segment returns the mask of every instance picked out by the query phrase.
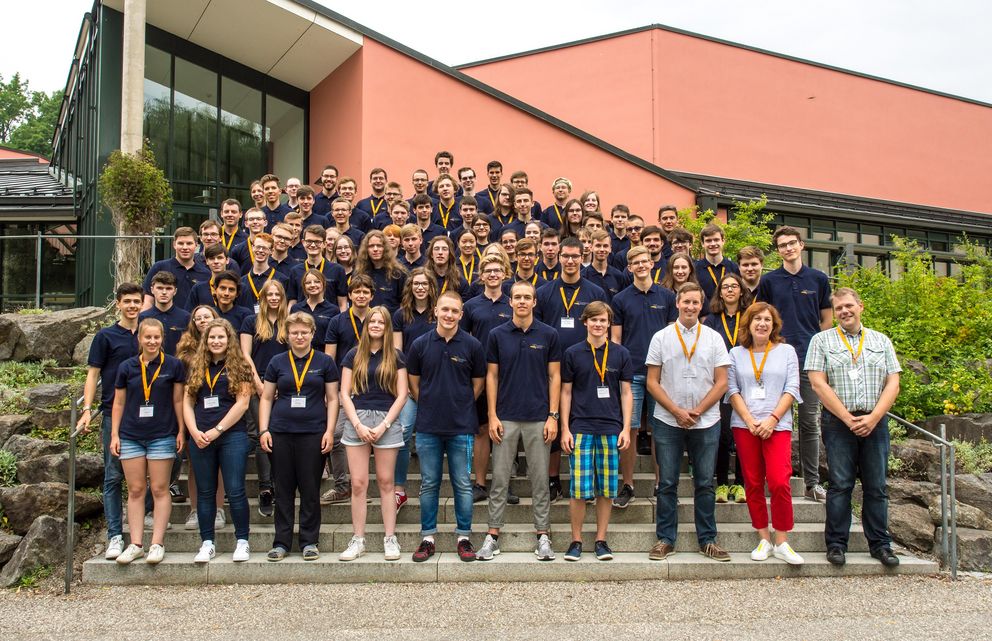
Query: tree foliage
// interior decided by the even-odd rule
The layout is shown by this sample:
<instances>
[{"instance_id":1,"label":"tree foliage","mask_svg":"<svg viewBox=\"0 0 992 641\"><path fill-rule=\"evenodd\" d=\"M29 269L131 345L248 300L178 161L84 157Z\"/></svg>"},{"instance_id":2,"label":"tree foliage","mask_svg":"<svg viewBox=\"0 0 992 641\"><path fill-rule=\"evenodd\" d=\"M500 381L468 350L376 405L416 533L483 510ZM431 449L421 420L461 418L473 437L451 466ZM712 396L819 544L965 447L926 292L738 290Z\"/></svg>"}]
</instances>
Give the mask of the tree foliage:
<instances>
[{"instance_id":1,"label":"tree foliage","mask_svg":"<svg viewBox=\"0 0 992 641\"><path fill-rule=\"evenodd\" d=\"M894 237L895 247L891 258L902 266L901 277L892 281L880 267L859 268L849 273L838 272L836 285L851 287L858 291L865 305L864 324L890 336L903 366L902 390L894 408L894 412L914 422L933 415L992 411L992 312L992 297L988 296L992 273L992 260L973 248L968 252L974 262L961 265L961 277L936 276L931 256L913 241Z\"/></svg>"},{"instance_id":2,"label":"tree foliage","mask_svg":"<svg viewBox=\"0 0 992 641\"><path fill-rule=\"evenodd\" d=\"M63 93L61 90L50 93L30 91L28 82L21 79L20 74L15 73L6 83L0 75L0 143L19 150L35 153L48 157L51 155L51 142L61 105Z\"/></svg>"},{"instance_id":3,"label":"tree foliage","mask_svg":"<svg viewBox=\"0 0 992 641\"><path fill-rule=\"evenodd\" d=\"M733 260L739 250L746 246L756 246L766 254L765 266L769 268L776 268L780 259L776 253L771 251L774 214L766 210L767 199L763 197L759 200L735 202L725 223L720 220L712 210L701 211L695 206L678 210L679 224L694 236L693 256L699 257L703 256L700 238L700 231L709 223L715 224L723 229L725 240L723 254Z\"/></svg>"}]
</instances>

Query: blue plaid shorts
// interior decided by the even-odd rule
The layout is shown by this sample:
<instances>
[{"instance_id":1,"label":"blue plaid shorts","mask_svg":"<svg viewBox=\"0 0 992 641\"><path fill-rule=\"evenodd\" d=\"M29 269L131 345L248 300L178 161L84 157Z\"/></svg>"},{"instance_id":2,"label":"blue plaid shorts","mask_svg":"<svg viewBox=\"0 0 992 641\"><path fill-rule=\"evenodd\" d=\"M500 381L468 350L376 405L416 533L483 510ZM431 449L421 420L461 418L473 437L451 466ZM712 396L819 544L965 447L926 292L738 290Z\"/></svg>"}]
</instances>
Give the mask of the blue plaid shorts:
<instances>
[{"instance_id":1,"label":"blue plaid shorts","mask_svg":"<svg viewBox=\"0 0 992 641\"><path fill-rule=\"evenodd\" d=\"M574 448L570 456L571 474L571 497L577 499L589 499L597 497L616 498L618 490L618 470L619 464L618 435L596 435L579 433L574 435Z\"/></svg>"}]
</instances>

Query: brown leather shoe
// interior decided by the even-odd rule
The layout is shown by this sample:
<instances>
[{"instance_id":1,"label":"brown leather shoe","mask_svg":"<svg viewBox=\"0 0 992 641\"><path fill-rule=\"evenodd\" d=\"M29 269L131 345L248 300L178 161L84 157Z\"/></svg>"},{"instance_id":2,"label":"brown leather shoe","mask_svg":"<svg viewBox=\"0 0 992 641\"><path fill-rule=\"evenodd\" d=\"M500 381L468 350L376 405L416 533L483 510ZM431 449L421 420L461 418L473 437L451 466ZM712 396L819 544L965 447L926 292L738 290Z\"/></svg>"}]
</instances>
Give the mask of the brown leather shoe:
<instances>
[{"instance_id":1,"label":"brown leather shoe","mask_svg":"<svg viewBox=\"0 0 992 641\"><path fill-rule=\"evenodd\" d=\"M649 555L649 560L653 560L658 561L663 560L676 552L672 544L659 541L651 548Z\"/></svg>"},{"instance_id":2,"label":"brown leather shoe","mask_svg":"<svg viewBox=\"0 0 992 641\"><path fill-rule=\"evenodd\" d=\"M326 491L320 498L320 505L326 505L349 502L351 498L351 491L347 488L337 488Z\"/></svg>"},{"instance_id":3,"label":"brown leather shoe","mask_svg":"<svg viewBox=\"0 0 992 641\"><path fill-rule=\"evenodd\" d=\"M727 562L731 560L731 557L729 553L714 543L708 543L700 549L700 553L705 556L716 561Z\"/></svg>"}]
</instances>

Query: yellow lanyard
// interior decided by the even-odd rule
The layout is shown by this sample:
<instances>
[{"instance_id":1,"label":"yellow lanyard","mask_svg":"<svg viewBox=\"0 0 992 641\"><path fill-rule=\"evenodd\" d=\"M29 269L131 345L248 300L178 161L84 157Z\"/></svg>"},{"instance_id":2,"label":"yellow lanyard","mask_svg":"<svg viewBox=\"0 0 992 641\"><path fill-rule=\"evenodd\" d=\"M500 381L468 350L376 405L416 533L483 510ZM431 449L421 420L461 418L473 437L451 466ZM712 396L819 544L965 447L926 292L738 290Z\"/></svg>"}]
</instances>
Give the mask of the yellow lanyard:
<instances>
[{"instance_id":1,"label":"yellow lanyard","mask_svg":"<svg viewBox=\"0 0 992 641\"><path fill-rule=\"evenodd\" d=\"M497 218L500 223L505 226L513 222L516 213L510 213L508 219L504 221L501 216L497 211Z\"/></svg>"},{"instance_id":2,"label":"yellow lanyard","mask_svg":"<svg viewBox=\"0 0 992 641\"><path fill-rule=\"evenodd\" d=\"M467 283L472 283L474 275L474 269L476 260L474 255L468 267L470 268L466 272L466 264L463 258L460 260L464 277Z\"/></svg>"},{"instance_id":3,"label":"yellow lanyard","mask_svg":"<svg viewBox=\"0 0 992 641\"><path fill-rule=\"evenodd\" d=\"M214 283L214 278L216 278L212 275L209 282L209 286L211 294L211 297L216 300L215 294Z\"/></svg>"},{"instance_id":4,"label":"yellow lanyard","mask_svg":"<svg viewBox=\"0 0 992 641\"><path fill-rule=\"evenodd\" d=\"M605 377L607 369L607 365L609 341L604 344L604 354L601 368L597 361L595 353L596 349L590 341L587 341L591 349L595 369L601 380L601 385L605 385Z\"/></svg>"},{"instance_id":5,"label":"yellow lanyard","mask_svg":"<svg viewBox=\"0 0 992 641\"><path fill-rule=\"evenodd\" d=\"M725 333L732 346L736 346L737 342L738 334L740 323L740 311L738 311L735 316L735 328L732 338L731 336L727 322L727 314L722 314L721 318Z\"/></svg>"},{"instance_id":6,"label":"yellow lanyard","mask_svg":"<svg viewBox=\"0 0 992 641\"><path fill-rule=\"evenodd\" d=\"M719 285L719 280L716 276L713 270L712 266L708 265L707 269L713 281L714 285ZM721 265L721 269L720 278L722 279L725 274L726 268L724 265Z\"/></svg>"},{"instance_id":7,"label":"yellow lanyard","mask_svg":"<svg viewBox=\"0 0 992 641\"><path fill-rule=\"evenodd\" d=\"M450 216L452 210L455 203L452 201L451 205L448 206L447 212L444 211L444 206L442 202L438 201L438 208L443 228L447 229Z\"/></svg>"},{"instance_id":8,"label":"yellow lanyard","mask_svg":"<svg viewBox=\"0 0 992 641\"><path fill-rule=\"evenodd\" d=\"M232 233L230 237L226 239L224 232L222 227L221 233L222 243L225 248L229 254L232 244L237 232Z\"/></svg>"},{"instance_id":9,"label":"yellow lanyard","mask_svg":"<svg viewBox=\"0 0 992 641\"><path fill-rule=\"evenodd\" d=\"M326 258L321 258L321 262L318 266L314 268L322 273L325 263ZM309 272L312 266L307 262L305 264L305 273Z\"/></svg>"},{"instance_id":10,"label":"yellow lanyard","mask_svg":"<svg viewBox=\"0 0 992 641\"><path fill-rule=\"evenodd\" d=\"M210 395L214 395L214 388L221 375L226 369L226 364L219 369L217 373L211 381L209 370L209 366L205 372L205 378L207 386L209 387Z\"/></svg>"},{"instance_id":11,"label":"yellow lanyard","mask_svg":"<svg viewBox=\"0 0 992 641\"><path fill-rule=\"evenodd\" d=\"M847 339L844 333L838 325L837 327L837 331L843 343L852 356L852 363L856 364L862 352L865 340L865 332L862 327L861 335L857 351L856 353Z\"/></svg>"},{"instance_id":12,"label":"yellow lanyard","mask_svg":"<svg viewBox=\"0 0 992 641\"><path fill-rule=\"evenodd\" d=\"M562 216L561 211L555 202L552 206L553 206L560 226L564 224L564 222Z\"/></svg>"},{"instance_id":13,"label":"yellow lanyard","mask_svg":"<svg viewBox=\"0 0 992 641\"><path fill-rule=\"evenodd\" d=\"M753 370L756 382L760 386L764 386L761 382L761 377L769 354L772 350L774 346L771 342L766 347L761 363L760 368L756 363L752 347L748 349Z\"/></svg>"},{"instance_id":14,"label":"yellow lanyard","mask_svg":"<svg viewBox=\"0 0 992 641\"><path fill-rule=\"evenodd\" d=\"M675 331L686 359L688 364L691 364L691 360L694 355L697 348L701 333L700 328L700 324L697 320L696 329L696 338L693 344L691 351L687 349L686 343L682 337L681 329L677 326Z\"/></svg>"},{"instance_id":15,"label":"yellow lanyard","mask_svg":"<svg viewBox=\"0 0 992 641\"><path fill-rule=\"evenodd\" d=\"M296 359L294 354L290 351L289 355L297 393L300 394L302 385L306 374L308 370L314 355L314 349L310 349L309 356L303 369L302 374L298 374L295 362Z\"/></svg>"},{"instance_id":16,"label":"yellow lanyard","mask_svg":"<svg viewBox=\"0 0 992 641\"><path fill-rule=\"evenodd\" d=\"M360 336L355 319L354 313L354 309L352 306L349 310L349 316L356 340L356 342L360 340Z\"/></svg>"},{"instance_id":17,"label":"yellow lanyard","mask_svg":"<svg viewBox=\"0 0 992 641\"><path fill-rule=\"evenodd\" d=\"M654 283L657 284L659 283L660 276L662 269L658 267L655 271L655 274L653 280Z\"/></svg>"},{"instance_id":18,"label":"yellow lanyard","mask_svg":"<svg viewBox=\"0 0 992 641\"><path fill-rule=\"evenodd\" d=\"M515 278L517 282L530 280L529 281L536 287L536 283L538 276L539 275L535 272L530 279L524 278L520 278L518 273Z\"/></svg>"},{"instance_id":19,"label":"yellow lanyard","mask_svg":"<svg viewBox=\"0 0 992 641\"><path fill-rule=\"evenodd\" d=\"M495 198L491 189L487 187L487 194L491 202L492 206L495 212L497 205L496 206L497 201L497 198ZM497 196L498 194L498 189L497 191Z\"/></svg>"},{"instance_id":20,"label":"yellow lanyard","mask_svg":"<svg viewBox=\"0 0 992 641\"><path fill-rule=\"evenodd\" d=\"M374 198L370 198L370 205L372 209L373 216L377 215L379 210L384 202L384 198L380 197L377 205Z\"/></svg>"},{"instance_id":21,"label":"yellow lanyard","mask_svg":"<svg viewBox=\"0 0 992 641\"><path fill-rule=\"evenodd\" d=\"M253 276L253 272L249 271L248 278L249 284L257 301L261 300L260 299L260 293L258 289L255 285ZM268 275L265 279L265 283L266 282L271 279L275 272L275 268L273 267Z\"/></svg>"},{"instance_id":22,"label":"yellow lanyard","mask_svg":"<svg viewBox=\"0 0 992 641\"><path fill-rule=\"evenodd\" d=\"M565 313L566 317L570 317L570 311L574 304L581 289L581 287L577 287L574 291L572 295L570 300L566 302L564 291L564 287L560 287L559 291L563 304L565 308Z\"/></svg>"},{"instance_id":23,"label":"yellow lanyard","mask_svg":"<svg viewBox=\"0 0 992 641\"><path fill-rule=\"evenodd\" d=\"M142 381L145 402L147 405L150 401L150 395L152 386L160 374L164 361L164 353L160 351L159 365L149 383L147 379L147 366L141 359L139 355L139 363L141 367Z\"/></svg>"}]
</instances>

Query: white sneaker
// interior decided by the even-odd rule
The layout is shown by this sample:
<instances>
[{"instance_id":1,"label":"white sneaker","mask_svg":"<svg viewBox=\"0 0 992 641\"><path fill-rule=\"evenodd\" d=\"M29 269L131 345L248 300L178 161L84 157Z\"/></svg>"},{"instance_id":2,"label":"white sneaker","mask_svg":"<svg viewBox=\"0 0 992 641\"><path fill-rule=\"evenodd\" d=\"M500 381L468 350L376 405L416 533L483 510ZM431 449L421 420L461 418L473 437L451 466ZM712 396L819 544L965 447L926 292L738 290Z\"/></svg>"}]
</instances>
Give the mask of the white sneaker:
<instances>
[{"instance_id":1,"label":"white sneaker","mask_svg":"<svg viewBox=\"0 0 992 641\"><path fill-rule=\"evenodd\" d=\"M218 507L217 510L214 523L215 529L223 528L226 524L226 516L223 508Z\"/></svg>"},{"instance_id":2,"label":"white sneaker","mask_svg":"<svg viewBox=\"0 0 992 641\"><path fill-rule=\"evenodd\" d=\"M766 561L773 550L772 544L766 539L762 539L757 546L751 553L751 559L754 561Z\"/></svg>"},{"instance_id":3,"label":"white sneaker","mask_svg":"<svg viewBox=\"0 0 992 641\"><path fill-rule=\"evenodd\" d=\"M130 563L135 560L144 556L144 548L132 543L117 556L116 561L119 564L125 565Z\"/></svg>"},{"instance_id":4,"label":"white sneaker","mask_svg":"<svg viewBox=\"0 0 992 641\"><path fill-rule=\"evenodd\" d=\"M250 555L250 551L249 542L244 539L237 540L235 551L234 551L232 559L235 562L248 562Z\"/></svg>"},{"instance_id":5,"label":"white sneaker","mask_svg":"<svg viewBox=\"0 0 992 641\"><path fill-rule=\"evenodd\" d=\"M535 554L540 561L553 561L555 557L550 538L547 534L543 534L539 537L535 551Z\"/></svg>"},{"instance_id":6,"label":"white sneaker","mask_svg":"<svg viewBox=\"0 0 992 641\"><path fill-rule=\"evenodd\" d=\"M161 562L164 558L165 553L164 546L159 544L152 544L146 558L146 563L149 564L155 565Z\"/></svg>"},{"instance_id":7,"label":"white sneaker","mask_svg":"<svg viewBox=\"0 0 992 641\"><path fill-rule=\"evenodd\" d=\"M216 554L216 550L213 541L204 540L199 551L194 558L194 563L200 564L201 563L206 563L212 560ZM151 558L151 552L148 557Z\"/></svg>"},{"instance_id":8,"label":"white sneaker","mask_svg":"<svg viewBox=\"0 0 992 641\"><path fill-rule=\"evenodd\" d=\"M775 546L773 554L775 558L782 560L791 565L801 565L804 563L804 559L792 549L788 542L783 542L783 543Z\"/></svg>"},{"instance_id":9,"label":"white sneaker","mask_svg":"<svg viewBox=\"0 0 992 641\"><path fill-rule=\"evenodd\" d=\"M192 530L194 531L199 529L198 519L198 515L196 509L192 509L189 514L185 522L184 529L187 530Z\"/></svg>"},{"instance_id":10,"label":"white sneaker","mask_svg":"<svg viewBox=\"0 0 992 641\"><path fill-rule=\"evenodd\" d=\"M152 513L146 513L144 517L144 528L149 532L153 531L154 523L154 518ZM172 524L170 520L167 524L167 530L172 529Z\"/></svg>"},{"instance_id":11,"label":"white sneaker","mask_svg":"<svg viewBox=\"0 0 992 641\"><path fill-rule=\"evenodd\" d=\"M123 538L120 534L110 538L108 542L105 554L105 559L110 560L117 559L121 554L123 550Z\"/></svg>"},{"instance_id":12,"label":"white sneaker","mask_svg":"<svg viewBox=\"0 0 992 641\"><path fill-rule=\"evenodd\" d=\"M498 542L492 535L487 534L482 546L477 552L476 555L477 560L487 561L492 559L501 553Z\"/></svg>"},{"instance_id":13,"label":"white sneaker","mask_svg":"<svg viewBox=\"0 0 992 641\"><path fill-rule=\"evenodd\" d=\"M397 537L394 535L384 537L384 556L385 560L390 561L399 560L401 555L400 547L398 543Z\"/></svg>"},{"instance_id":14,"label":"white sneaker","mask_svg":"<svg viewBox=\"0 0 992 641\"><path fill-rule=\"evenodd\" d=\"M351 561L356 559L365 554L365 547L364 538L353 536L345 550L339 556L339 561Z\"/></svg>"}]
</instances>

